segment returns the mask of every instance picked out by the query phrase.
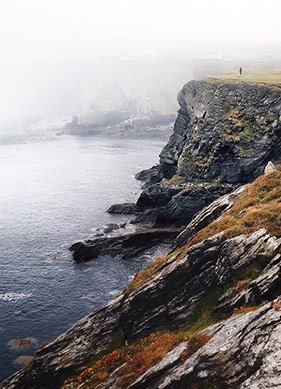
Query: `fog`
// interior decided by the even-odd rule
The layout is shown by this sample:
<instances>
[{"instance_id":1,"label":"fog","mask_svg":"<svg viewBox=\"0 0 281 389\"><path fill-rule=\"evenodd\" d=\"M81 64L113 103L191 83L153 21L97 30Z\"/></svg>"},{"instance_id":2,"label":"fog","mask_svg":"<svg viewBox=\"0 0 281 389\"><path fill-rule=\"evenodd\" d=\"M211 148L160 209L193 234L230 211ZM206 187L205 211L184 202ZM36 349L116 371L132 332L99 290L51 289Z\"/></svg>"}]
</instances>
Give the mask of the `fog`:
<instances>
[{"instance_id":1,"label":"fog","mask_svg":"<svg viewBox=\"0 0 281 389\"><path fill-rule=\"evenodd\" d=\"M0 30L1 58L0 63L0 133L9 136L21 133L43 133L61 128L75 116L86 122L94 121L100 113L118 111L139 117L148 116L154 113L171 114L177 110L176 96L182 85L191 79L220 71L233 70L241 64L246 67L281 69L281 25L279 19L281 4L275 0L225 1L221 0L207 1L113 0L98 1L94 0L9 0L1 3Z\"/></svg>"}]
</instances>

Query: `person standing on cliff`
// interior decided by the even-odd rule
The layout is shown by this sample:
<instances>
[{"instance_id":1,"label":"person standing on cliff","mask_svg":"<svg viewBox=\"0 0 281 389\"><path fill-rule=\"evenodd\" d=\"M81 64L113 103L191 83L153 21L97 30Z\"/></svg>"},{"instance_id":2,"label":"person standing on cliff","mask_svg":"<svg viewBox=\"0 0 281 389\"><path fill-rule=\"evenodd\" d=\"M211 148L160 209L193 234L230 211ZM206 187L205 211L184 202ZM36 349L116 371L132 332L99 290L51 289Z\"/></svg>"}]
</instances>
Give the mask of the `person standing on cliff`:
<instances>
[{"instance_id":1,"label":"person standing on cliff","mask_svg":"<svg viewBox=\"0 0 281 389\"><path fill-rule=\"evenodd\" d=\"M242 67L240 67L239 70L240 75L242 75Z\"/></svg>"}]
</instances>

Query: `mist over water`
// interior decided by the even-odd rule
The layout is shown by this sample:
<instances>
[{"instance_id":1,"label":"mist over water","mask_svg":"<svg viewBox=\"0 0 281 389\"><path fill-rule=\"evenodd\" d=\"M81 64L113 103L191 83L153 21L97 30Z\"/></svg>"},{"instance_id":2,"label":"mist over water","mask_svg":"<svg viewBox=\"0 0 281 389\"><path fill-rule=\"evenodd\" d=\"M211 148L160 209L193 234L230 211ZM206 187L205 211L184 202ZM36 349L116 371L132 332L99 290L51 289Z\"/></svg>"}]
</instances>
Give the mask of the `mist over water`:
<instances>
[{"instance_id":1,"label":"mist over water","mask_svg":"<svg viewBox=\"0 0 281 389\"><path fill-rule=\"evenodd\" d=\"M154 58L144 56L139 58L98 58L89 60L67 59L41 59L31 60L23 59L0 64L0 80L1 84L0 99L2 103L0 109L0 142L21 141L32 138L53 136L61 130L65 124L71 121L74 116L87 123L98 121L102 115L113 112L122 114L122 119L151 117L156 114L166 115L175 114L177 107L176 97L179 90L184 83L192 78L192 71L191 64L187 61L178 59Z\"/></svg>"}]
</instances>

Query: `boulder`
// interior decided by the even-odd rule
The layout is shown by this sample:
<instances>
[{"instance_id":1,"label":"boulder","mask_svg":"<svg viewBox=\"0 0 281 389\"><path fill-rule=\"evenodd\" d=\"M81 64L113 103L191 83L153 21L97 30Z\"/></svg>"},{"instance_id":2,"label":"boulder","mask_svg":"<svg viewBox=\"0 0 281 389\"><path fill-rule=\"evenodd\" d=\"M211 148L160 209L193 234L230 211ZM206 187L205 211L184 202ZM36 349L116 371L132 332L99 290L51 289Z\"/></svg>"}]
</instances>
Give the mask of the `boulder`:
<instances>
[{"instance_id":1,"label":"boulder","mask_svg":"<svg viewBox=\"0 0 281 389\"><path fill-rule=\"evenodd\" d=\"M270 161L269 161L266 166L264 170L265 175L266 174L269 174L275 171L277 171L277 170L274 164Z\"/></svg>"},{"instance_id":2,"label":"boulder","mask_svg":"<svg viewBox=\"0 0 281 389\"><path fill-rule=\"evenodd\" d=\"M134 214L136 209L136 205L133 203L123 203L121 204L115 204L111 205L107 212L113 214Z\"/></svg>"}]
</instances>

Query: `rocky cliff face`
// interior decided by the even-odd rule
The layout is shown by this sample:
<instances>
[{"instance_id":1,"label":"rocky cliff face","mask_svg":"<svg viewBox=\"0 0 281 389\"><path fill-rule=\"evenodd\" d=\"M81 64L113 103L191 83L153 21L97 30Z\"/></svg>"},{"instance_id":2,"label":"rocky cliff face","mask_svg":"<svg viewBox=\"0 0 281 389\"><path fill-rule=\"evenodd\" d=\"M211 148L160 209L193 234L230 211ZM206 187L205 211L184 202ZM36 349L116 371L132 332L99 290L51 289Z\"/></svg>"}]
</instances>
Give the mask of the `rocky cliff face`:
<instances>
[{"instance_id":1,"label":"rocky cliff face","mask_svg":"<svg viewBox=\"0 0 281 389\"><path fill-rule=\"evenodd\" d=\"M176 224L181 225L168 232L173 234L173 248L169 254L158 259L137 275L123 292L106 306L79 321L69 330L37 351L30 365L1 384L0 389L95 388L168 389L278 388L281 384L280 352L281 304L279 297L281 291L281 171L272 169L249 185L239 185L257 178L269 159L278 160L280 152L280 114L281 106L280 91L272 87L239 84L235 85L201 81L188 83L179 94L180 109L174 132L168 144L161 153L159 166L139 175L148 182L136 205L138 222L154 223L154 229L149 232L139 231L145 244L158 237L160 228L155 230L155 225L170 226ZM129 256L134 238L126 236L120 239L92 241L76 245L73 250L81 261L85 256L94 257L97 251L108 250L110 244L118 255L125 249Z\"/></svg>"},{"instance_id":2,"label":"rocky cliff face","mask_svg":"<svg viewBox=\"0 0 281 389\"><path fill-rule=\"evenodd\" d=\"M171 138L161 152L159 165L138 174L137 178L145 182L146 187L137 203L138 221L156 224L175 223L186 225L191 219L194 214L220 196L231 191L240 185L250 182L260 175L269 160L280 161L281 133L281 93L280 88L267 85L258 85L243 83L225 83L218 80L208 81L192 81L185 85L178 95L178 102L180 107ZM159 194L162 190L166 196L161 195L162 202L165 198L165 204L159 203Z\"/></svg>"},{"instance_id":3,"label":"rocky cliff face","mask_svg":"<svg viewBox=\"0 0 281 389\"><path fill-rule=\"evenodd\" d=\"M1 388L87 388L217 388L279 387L281 373L278 362L280 343L280 303L277 299L281 291L281 226L279 205L281 181L281 172L276 171L262 177L248 187L243 187L229 195L217 200L199 213L177 239L177 247L168 256L161 258L137 276L123 293L105 307L81 320L66 332L37 352L30 366L15 375L2 384ZM240 234L238 229L232 231L233 238L229 236L229 219L243 219L245 234ZM250 227L248 220L254 210L256 219ZM155 357L149 359L149 353L152 348ZM272 206L271 214L263 213ZM131 364L137 359L138 367ZM150 359L149 366L142 366ZM265 228L258 228L261 222ZM158 352L164 348L165 353Z\"/></svg>"},{"instance_id":4,"label":"rocky cliff face","mask_svg":"<svg viewBox=\"0 0 281 389\"><path fill-rule=\"evenodd\" d=\"M280 159L280 141L281 122L280 114L281 108L280 89L268 86L260 86L243 83L236 84L206 81L191 81L183 87L178 96L180 108L174 128L174 132L169 141L160 154L160 168L164 176L169 178L176 173L184 177L186 181L214 181L232 183L246 183L251 181L261 174L267 161Z\"/></svg>"}]
</instances>

